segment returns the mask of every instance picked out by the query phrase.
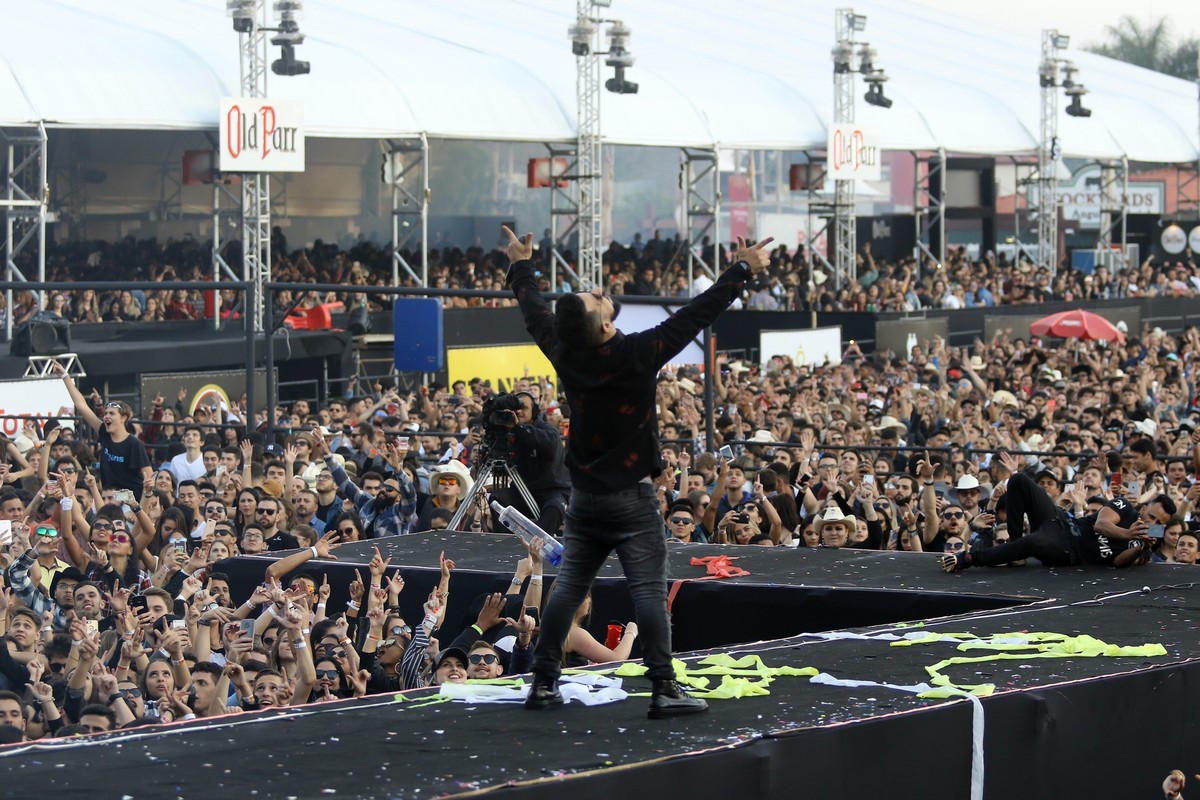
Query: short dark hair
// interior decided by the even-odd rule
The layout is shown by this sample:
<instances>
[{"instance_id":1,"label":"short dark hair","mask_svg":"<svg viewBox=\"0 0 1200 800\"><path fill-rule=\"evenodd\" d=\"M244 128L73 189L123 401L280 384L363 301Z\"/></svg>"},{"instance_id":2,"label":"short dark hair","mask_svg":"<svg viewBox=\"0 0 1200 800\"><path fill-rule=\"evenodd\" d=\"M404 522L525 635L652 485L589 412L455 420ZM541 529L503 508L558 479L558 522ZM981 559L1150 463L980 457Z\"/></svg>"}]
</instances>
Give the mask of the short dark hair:
<instances>
[{"instance_id":1,"label":"short dark hair","mask_svg":"<svg viewBox=\"0 0 1200 800\"><path fill-rule=\"evenodd\" d=\"M601 343L602 333L602 320L599 310L589 312L580 295L572 293L561 296L556 302L554 329L555 335L567 347L575 349L587 349L596 347Z\"/></svg>"},{"instance_id":2,"label":"short dark hair","mask_svg":"<svg viewBox=\"0 0 1200 800\"><path fill-rule=\"evenodd\" d=\"M1170 497L1165 494L1158 494L1151 502L1151 504L1156 503L1160 505L1171 517L1175 516L1178 510L1176 504Z\"/></svg>"},{"instance_id":3,"label":"short dark hair","mask_svg":"<svg viewBox=\"0 0 1200 800\"><path fill-rule=\"evenodd\" d=\"M116 717L114 712L107 706L96 703L94 703L83 706L79 713L80 720L85 715L92 715L104 717L107 721L109 730L116 729Z\"/></svg>"},{"instance_id":4,"label":"short dark hair","mask_svg":"<svg viewBox=\"0 0 1200 800\"><path fill-rule=\"evenodd\" d=\"M203 661L198 661L190 670L192 675L203 672L212 675L215 679L219 679L223 671L221 667L214 663Z\"/></svg>"},{"instance_id":5,"label":"short dark hair","mask_svg":"<svg viewBox=\"0 0 1200 800\"><path fill-rule=\"evenodd\" d=\"M1131 453L1148 454L1153 458L1157 459L1157 450L1154 441L1147 437L1140 438L1132 442L1127 446Z\"/></svg>"},{"instance_id":6,"label":"short dark hair","mask_svg":"<svg viewBox=\"0 0 1200 800\"><path fill-rule=\"evenodd\" d=\"M681 501L677 501L671 504L668 510L668 518L678 511L683 511L689 514L694 520L698 517L698 512L693 504L685 499Z\"/></svg>"}]
</instances>

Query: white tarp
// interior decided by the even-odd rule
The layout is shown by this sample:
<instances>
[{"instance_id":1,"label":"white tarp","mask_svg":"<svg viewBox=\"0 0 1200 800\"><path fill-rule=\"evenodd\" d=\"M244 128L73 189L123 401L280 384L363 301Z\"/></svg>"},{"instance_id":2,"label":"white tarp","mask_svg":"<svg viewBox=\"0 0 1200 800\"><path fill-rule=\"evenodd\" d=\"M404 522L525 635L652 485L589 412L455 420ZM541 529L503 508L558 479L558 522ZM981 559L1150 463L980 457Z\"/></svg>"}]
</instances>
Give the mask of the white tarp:
<instances>
[{"instance_id":1,"label":"white tarp","mask_svg":"<svg viewBox=\"0 0 1200 800\"><path fill-rule=\"evenodd\" d=\"M352 138L414 135L495 140L559 141L575 138L575 65L566 32L575 12L573 0L306 0L302 28L308 37L296 55L312 63L312 74L293 78L270 77L270 96L303 100L309 136ZM707 147L793 149L823 147L832 112L833 3L823 0L615 0L605 16L623 19L632 29L631 51L638 60L627 76L641 85L639 95L603 97L603 134L612 143ZM0 70L0 123L36 122L96 129L216 129L220 97L238 95L238 44L222 0L0 0L6 35ZM889 111L866 106L860 80L857 122L878 128L884 148L988 154L1032 153L1038 140L1040 41L901 0L855 3L869 19L865 33L891 79L885 91L896 102ZM1093 118L1060 120L1060 138L1065 155L1179 163L1198 157L1195 85L1073 49L1065 54L1079 66Z\"/></svg>"}]
</instances>

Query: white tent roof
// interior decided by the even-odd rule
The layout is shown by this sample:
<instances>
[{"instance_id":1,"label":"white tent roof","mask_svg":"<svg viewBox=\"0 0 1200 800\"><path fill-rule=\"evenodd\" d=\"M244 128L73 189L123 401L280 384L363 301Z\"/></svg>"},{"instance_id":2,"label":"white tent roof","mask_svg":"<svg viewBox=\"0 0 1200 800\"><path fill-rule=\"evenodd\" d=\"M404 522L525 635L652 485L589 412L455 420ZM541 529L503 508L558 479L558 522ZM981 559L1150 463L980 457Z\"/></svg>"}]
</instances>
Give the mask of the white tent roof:
<instances>
[{"instance_id":1,"label":"white tent roof","mask_svg":"<svg viewBox=\"0 0 1200 800\"><path fill-rule=\"evenodd\" d=\"M303 100L308 135L327 137L429 136L502 140L560 141L574 138L575 66L566 32L574 16L574 0L306 0L301 29L308 35L297 56L312 63L312 74L293 78L270 77L270 96ZM632 27L631 51L638 59L628 77L641 85L640 94L603 98L603 132L609 142L677 146L801 149L823 145L832 110L833 1L820 0L616 0L608 13ZM0 0L6 36L0 59L0 122L125 129L216 129L219 97L239 95L237 42L222 0ZM858 101L858 121L879 127L886 148L989 154L1029 154L1037 148L1040 42L901 0L874 0L854 6L869 17L866 33L891 79L885 90L896 104L885 111ZM1087 88L1091 119L1060 118L1060 140L1067 155L1170 163L1194 161L1198 151L1195 85L1085 52L1069 51Z\"/></svg>"}]
</instances>

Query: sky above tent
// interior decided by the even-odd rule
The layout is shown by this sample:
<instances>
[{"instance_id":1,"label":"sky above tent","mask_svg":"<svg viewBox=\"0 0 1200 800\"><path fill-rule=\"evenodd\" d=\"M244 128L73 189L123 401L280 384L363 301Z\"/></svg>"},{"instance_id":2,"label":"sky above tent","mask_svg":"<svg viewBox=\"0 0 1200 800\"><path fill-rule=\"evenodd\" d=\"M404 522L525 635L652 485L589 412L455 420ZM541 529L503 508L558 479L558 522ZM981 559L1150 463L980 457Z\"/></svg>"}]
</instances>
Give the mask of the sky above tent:
<instances>
[{"instance_id":1,"label":"sky above tent","mask_svg":"<svg viewBox=\"0 0 1200 800\"><path fill-rule=\"evenodd\" d=\"M433 137L558 142L574 138L575 66L566 33L575 13L571 0L387 0L306 0L302 28L308 37L297 56L312 63L312 75L284 79L271 75L270 96L303 100L309 136L372 138L426 133ZM633 29L631 49L637 60L628 77L642 85L637 95L603 97L602 128L607 141L650 145L786 149L823 148L832 110L833 5L825 0L615 0L606 15L622 19ZM126 0L102 4L89 0L0 1L0 14L11 32L0 67L0 119L90 128L211 129L216 127L219 98L238 94L237 38L218 0ZM865 33L891 78L886 90L896 103L886 112L858 101L858 121L878 128L885 148L989 154L1030 153L1036 148L1039 106L1037 82L1039 39L908 0L878 0L853 6L869 18ZM1088 88L1092 119L1060 118L1060 138L1065 155L1171 162L1192 161L1197 157L1197 108L1194 85L1079 51L1070 51Z\"/></svg>"}]
</instances>

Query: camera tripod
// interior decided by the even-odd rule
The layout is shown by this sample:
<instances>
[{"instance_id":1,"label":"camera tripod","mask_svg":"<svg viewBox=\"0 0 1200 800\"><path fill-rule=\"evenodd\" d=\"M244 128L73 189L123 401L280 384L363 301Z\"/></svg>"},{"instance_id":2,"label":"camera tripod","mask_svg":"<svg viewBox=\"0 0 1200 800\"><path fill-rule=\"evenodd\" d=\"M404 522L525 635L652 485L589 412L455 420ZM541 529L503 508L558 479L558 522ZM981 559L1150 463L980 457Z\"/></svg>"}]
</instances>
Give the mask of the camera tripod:
<instances>
[{"instance_id":1,"label":"camera tripod","mask_svg":"<svg viewBox=\"0 0 1200 800\"><path fill-rule=\"evenodd\" d=\"M535 519L538 515L539 506L516 468L501 459L493 459L484 463L474 478L474 483L464 499L459 505L447 528L453 531L460 531L465 517L474 503L484 492L485 485L490 480L495 482L493 488L514 485Z\"/></svg>"}]
</instances>

